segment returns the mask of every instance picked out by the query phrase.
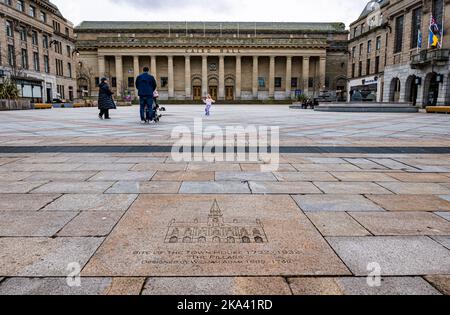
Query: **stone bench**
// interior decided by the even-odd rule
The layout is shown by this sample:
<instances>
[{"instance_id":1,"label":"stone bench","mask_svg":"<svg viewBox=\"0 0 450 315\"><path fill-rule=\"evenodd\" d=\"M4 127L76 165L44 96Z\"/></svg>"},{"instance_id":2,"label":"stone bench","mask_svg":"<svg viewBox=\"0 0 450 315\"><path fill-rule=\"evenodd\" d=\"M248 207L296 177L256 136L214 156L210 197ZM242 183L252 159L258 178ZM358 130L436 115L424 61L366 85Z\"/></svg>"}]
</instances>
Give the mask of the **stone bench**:
<instances>
[{"instance_id":1,"label":"stone bench","mask_svg":"<svg viewBox=\"0 0 450 315\"><path fill-rule=\"evenodd\" d=\"M53 108L52 104L36 103L38 104L34 104L34 109L51 109Z\"/></svg>"}]
</instances>

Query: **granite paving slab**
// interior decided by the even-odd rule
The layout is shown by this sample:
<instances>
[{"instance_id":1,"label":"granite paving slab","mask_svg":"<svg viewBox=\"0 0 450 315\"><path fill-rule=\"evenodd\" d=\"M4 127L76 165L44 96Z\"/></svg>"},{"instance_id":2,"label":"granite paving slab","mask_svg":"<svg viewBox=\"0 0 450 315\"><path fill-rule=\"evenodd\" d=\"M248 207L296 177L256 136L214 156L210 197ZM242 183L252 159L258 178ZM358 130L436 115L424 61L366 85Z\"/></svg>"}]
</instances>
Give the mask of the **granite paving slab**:
<instances>
[{"instance_id":1,"label":"granite paving slab","mask_svg":"<svg viewBox=\"0 0 450 315\"><path fill-rule=\"evenodd\" d=\"M141 172L133 171L101 171L90 179L89 181L146 181L150 181L156 172L154 171L139 171Z\"/></svg>"},{"instance_id":2,"label":"granite paving slab","mask_svg":"<svg viewBox=\"0 0 450 315\"><path fill-rule=\"evenodd\" d=\"M368 236L373 235L369 232L349 215L343 212L308 212L306 214L322 235L326 237L331 236Z\"/></svg>"},{"instance_id":3,"label":"granite paving slab","mask_svg":"<svg viewBox=\"0 0 450 315\"><path fill-rule=\"evenodd\" d=\"M380 287L372 287L368 285L367 278L349 277L343 277L341 278L292 278L288 279L291 288L294 295L381 295L404 295L408 296L415 295L440 295L440 293L428 283L420 277L404 277L398 278L392 277L382 278Z\"/></svg>"},{"instance_id":4,"label":"granite paving slab","mask_svg":"<svg viewBox=\"0 0 450 315\"><path fill-rule=\"evenodd\" d=\"M396 182L397 180L393 177L391 173L388 174L372 172L333 172L332 175L337 178L341 181L348 182Z\"/></svg>"},{"instance_id":5,"label":"granite paving slab","mask_svg":"<svg viewBox=\"0 0 450 315\"><path fill-rule=\"evenodd\" d=\"M425 194L436 195L443 195L450 194L450 188L445 187L442 185L434 183L414 183L392 182L380 182L379 185L383 186L396 194L415 195Z\"/></svg>"},{"instance_id":6,"label":"granite paving slab","mask_svg":"<svg viewBox=\"0 0 450 315\"><path fill-rule=\"evenodd\" d=\"M0 211L36 211L41 209L61 196L60 194L0 194Z\"/></svg>"},{"instance_id":7,"label":"granite paving slab","mask_svg":"<svg viewBox=\"0 0 450 315\"><path fill-rule=\"evenodd\" d=\"M109 163L85 163L75 169L78 171L126 171L130 170L136 165L134 164L129 164Z\"/></svg>"},{"instance_id":8,"label":"granite paving slab","mask_svg":"<svg viewBox=\"0 0 450 315\"><path fill-rule=\"evenodd\" d=\"M329 181L333 182L334 181L338 181L338 179L330 174L326 172L276 172L274 174L278 181L284 182L313 181L327 182Z\"/></svg>"},{"instance_id":9,"label":"granite paving slab","mask_svg":"<svg viewBox=\"0 0 450 315\"><path fill-rule=\"evenodd\" d=\"M12 164L4 165L0 167L0 172L8 172L12 171L17 172L67 172L72 171L80 167L82 164L68 164L64 163L52 164L26 164L14 163Z\"/></svg>"},{"instance_id":10,"label":"granite paving slab","mask_svg":"<svg viewBox=\"0 0 450 315\"><path fill-rule=\"evenodd\" d=\"M291 291L285 279L281 277L231 277L225 278L221 277L215 278L210 277L208 278L203 277L191 278L149 278L144 286L143 295L206 295L218 295L222 296L233 295L258 295L262 296L281 295L292 295Z\"/></svg>"},{"instance_id":11,"label":"granite paving slab","mask_svg":"<svg viewBox=\"0 0 450 315\"><path fill-rule=\"evenodd\" d=\"M202 276L271 276L294 275L347 275L348 271L307 218L300 211L289 196L231 196L141 195L93 257L83 272L83 276L147 276L151 277Z\"/></svg>"},{"instance_id":12,"label":"granite paving slab","mask_svg":"<svg viewBox=\"0 0 450 315\"><path fill-rule=\"evenodd\" d=\"M249 182L250 188L253 194L323 194L320 190L310 182L254 182Z\"/></svg>"},{"instance_id":13,"label":"granite paving slab","mask_svg":"<svg viewBox=\"0 0 450 315\"><path fill-rule=\"evenodd\" d=\"M45 213L43 212L14 211L8 211L4 212L0 212L0 237L49 237L53 236L78 214L77 212Z\"/></svg>"},{"instance_id":14,"label":"granite paving slab","mask_svg":"<svg viewBox=\"0 0 450 315\"><path fill-rule=\"evenodd\" d=\"M378 206L374 203L360 195L339 195L313 195L293 196L293 198L297 203L302 210L306 212L337 212L360 211L383 211L383 209Z\"/></svg>"},{"instance_id":15,"label":"granite paving slab","mask_svg":"<svg viewBox=\"0 0 450 315\"><path fill-rule=\"evenodd\" d=\"M108 212L102 211L84 211L81 213L63 228L58 234L58 236L65 237L92 237L107 236L118 222L123 215L123 211L112 211Z\"/></svg>"},{"instance_id":16,"label":"granite paving slab","mask_svg":"<svg viewBox=\"0 0 450 315\"><path fill-rule=\"evenodd\" d=\"M450 250L450 236L448 236L450 233L447 233L447 236L436 236L432 237L433 239Z\"/></svg>"},{"instance_id":17,"label":"granite paving slab","mask_svg":"<svg viewBox=\"0 0 450 315\"><path fill-rule=\"evenodd\" d=\"M314 184L326 194L389 194L390 192L384 188L379 186L375 183L367 182L314 182Z\"/></svg>"},{"instance_id":18,"label":"granite paving slab","mask_svg":"<svg viewBox=\"0 0 450 315\"><path fill-rule=\"evenodd\" d=\"M303 172L345 172L358 171L361 170L357 167L353 165L349 164L293 164L293 165L298 171Z\"/></svg>"},{"instance_id":19,"label":"granite paving slab","mask_svg":"<svg viewBox=\"0 0 450 315\"><path fill-rule=\"evenodd\" d=\"M269 181L278 181L272 173L262 172L216 172L215 179L217 181L264 181L268 182Z\"/></svg>"},{"instance_id":20,"label":"granite paving slab","mask_svg":"<svg viewBox=\"0 0 450 315\"><path fill-rule=\"evenodd\" d=\"M183 182L179 192L182 194L250 194L251 192L248 184L244 182L235 182L227 181L225 182Z\"/></svg>"},{"instance_id":21,"label":"granite paving slab","mask_svg":"<svg viewBox=\"0 0 450 315\"><path fill-rule=\"evenodd\" d=\"M383 236L392 236L396 235L405 236L412 235L410 236L431 235L450 235L450 222L432 213L424 212L374 212L370 213L352 212L349 214L374 235Z\"/></svg>"},{"instance_id":22,"label":"granite paving slab","mask_svg":"<svg viewBox=\"0 0 450 315\"><path fill-rule=\"evenodd\" d=\"M103 238L58 238L54 239L48 238L20 238L0 238L0 247L2 250L0 253L0 276L11 277L67 277L68 273L67 268L69 264L78 263L82 269L103 241Z\"/></svg>"},{"instance_id":23,"label":"granite paving slab","mask_svg":"<svg viewBox=\"0 0 450 315\"><path fill-rule=\"evenodd\" d=\"M448 177L442 174L435 174L413 173L391 173L390 176L403 182L434 183L450 183L450 177ZM379 181L375 179L374 181Z\"/></svg>"},{"instance_id":24,"label":"granite paving slab","mask_svg":"<svg viewBox=\"0 0 450 315\"><path fill-rule=\"evenodd\" d=\"M367 195L367 198L371 200L386 210L391 211L432 211L430 212L439 211L450 211L450 202L442 199L437 196L431 195Z\"/></svg>"},{"instance_id":25,"label":"granite paving slab","mask_svg":"<svg viewBox=\"0 0 450 315\"><path fill-rule=\"evenodd\" d=\"M168 194L176 194L180 190L181 182L156 181L146 182L137 182L125 181L123 182L118 182L105 192L108 194Z\"/></svg>"},{"instance_id":26,"label":"granite paving slab","mask_svg":"<svg viewBox=\"0 0 450 315\"><path fill-rule=\"evenodd\" d=\"M450 221L450 212L435 212L435 214L449 221Z\"/></svg>"},{"instance_id":27,"label":"granite paving slab","mask_svg":"<svg viewBox=\"0 0 450 315\"><path fill-rule=\"evenodd\" d=\"M30 177L33 173L31 172L1 172L0 175L0 182L10 182L21 181ZM40 181L39 179L36 181Z\"/></svg>"},{"instance_id":28,"label":"granite paving slab","mask_svg":"<svg viewBox=\"0 0 450 315\"><path fill-rule=\"evenodd\" d=\"M215 177L215 172L186 171L182 171L158 171L151 181L171 181L175 182L190 181L203 181L201 182L210 181L214 181Z\"/></svg>"},{"instance_id":29,"label":"granite paving slab","mask_svg":"<svg viewBox=\"0 0 450 315\"><path fill-rule=\"evenodd\" d=\"M0 182L0 194L24 194L29 192L36 188L41 186L47 183L47 181L39 181L29 182L17 181L15 182Z\"/></svg>"},{"instance_id":30,"label":"granite paving slab","mask_svg":"<svg viewBox=\"0 0 450 315\"><path fill-rule=\"evenodd\" d=\"M96 174L98 172L82 172L72 171L70 172L34 172L30 174L33 174L25 179L28 181L83 181L87 180Z\"/></svg>"},{"instance_id":31,"label":"granite paving slab","mask_svg":"<svg viewBox=\"0 0 450 315\"><path fill-rule=\"evenodd\" d=\"M187 167L187 164L181 163L176 164L174 163L162 164L164 163L140 163L135 165L132 169L132 171L140 172L145 171L185 171Z\"/></svg>"},{"instance_id":32,"label":"granite paving slab","mask_svg":"<svg viewBox=\"0 0 450 315\"><path fill-rule=\"evenodd\" d=\"M430 238L423 236L390 236L388 237L331 237L327 238L328 242L339 256L356 276L367 276L374 269L368 270L369 264L376 263L381 267L381 272L383 276L406 276L429 275L450 274L450 251Z\"/></svg>"},{"instance_id":33,"label":"granite paving slab","mask_svg":"<svg viewBox=\"0 0 450 315\"><path fill-rule=\"evenodd\" d=\"M446 295L450 295L450 275L434 275L432 276L426 276L425 279L430 283L438 290L443 294Z\"/></svg>"},{"instance_id":34,"label":"granite paving slab","mask_svg":"<svg viewBox=\"0 0 450 315\"><path fill-rule=\"evenodd\" d=\"M126 211L137 198L137 194L118 194L114 195L96 194L66 194L43 209L46 211L122 211L122 212Z\"/></svg>"},{"instance_id":35,"label":"granite paving slab","mask_svg":"<svg viewBox=\"0 0 450 315\"><path fill-rule=\"evenodd\" d=\"M241 163L240 165L243 172L260 172L262 171L261 167L265 164L255 164L245 163ZM277 172L294 172L298 171L291 165L289 164L279 164L278 169L277 167Z\"/></svg>"},{"instance_id":36,"label":"granite paving slab","mask_svg":"<svg viewBox=\"0 0 450 315\"><path fill-rule=\"evenodd\" d=\"M222 172L240 172L241 168L240 164L232 163L189 163L187 170L190 171L203 171Z\"/></svg>"},{"instance_id":37,"label":"granite paving slab","mask_svg":"<svg viewBox=\"0 0 450 315\"><path fill-rule=\"evenodd\" d=\"M50 193L73 194L100 194L104 192L114 184L114 182L52 182L35 189L32 193Z\"/></svg>"},{"instance_id":38,"label":"granite paving slab","mask_svg":"<svg viewBox=\"0 0 450 315\"><path fill-rule=\"evenodd\" d=\"M89 295L139 295L145 280L144 278L81 278L81 286L68 286L66 278L9 278L0 285L0 295Z\"/></svg>"}]
</instances>

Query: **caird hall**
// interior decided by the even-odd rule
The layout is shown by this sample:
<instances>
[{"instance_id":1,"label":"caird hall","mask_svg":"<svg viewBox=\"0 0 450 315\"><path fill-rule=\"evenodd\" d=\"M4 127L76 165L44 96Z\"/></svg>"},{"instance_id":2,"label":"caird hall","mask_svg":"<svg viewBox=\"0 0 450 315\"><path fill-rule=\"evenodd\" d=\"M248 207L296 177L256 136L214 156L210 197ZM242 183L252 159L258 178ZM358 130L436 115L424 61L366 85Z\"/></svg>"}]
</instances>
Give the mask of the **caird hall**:
<instances>
[{"instance_id":1,"label":"caird hall","mask_svg":"<svg viewBox=\"0 0 450 315\"><path fill-rule=\"evenodd\" d=\"M97 95L98 79L104 76L109 78L113 89L119 97L133 99L136 95L134 80L146 65L157 79L161 100L199 100L207 94L211 94L213 98L224 101L255 100L289 100L301 94L312 96L316 95L322 90L334 90L345 91L347 83L346 73L348 57L347 50L347 42L348 34L343 23L276 23L154 22L82 22L75 30L79 55L77 82L79 97Z\"/></svg>"}]
</instances>

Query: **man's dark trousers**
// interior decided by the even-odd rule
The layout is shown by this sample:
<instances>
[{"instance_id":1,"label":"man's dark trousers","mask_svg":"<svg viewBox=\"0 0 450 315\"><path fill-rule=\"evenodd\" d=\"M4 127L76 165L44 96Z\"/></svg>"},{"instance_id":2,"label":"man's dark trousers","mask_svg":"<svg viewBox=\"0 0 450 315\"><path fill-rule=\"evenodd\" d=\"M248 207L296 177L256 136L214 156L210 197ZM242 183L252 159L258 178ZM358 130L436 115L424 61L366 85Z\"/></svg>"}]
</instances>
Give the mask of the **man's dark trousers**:
<instances>
[{"instance_id":1,"label":"man's dark trousers","mask_svg":"<svg viewBox=\"0 0 450 315\"><path fill-rule=\"evenodd\" d=\"M144 121L150 121L154 119L153 101L153 97L143 96L144 97L140 97L140 110L141 120Z\"/></svg>"}]
</instances>

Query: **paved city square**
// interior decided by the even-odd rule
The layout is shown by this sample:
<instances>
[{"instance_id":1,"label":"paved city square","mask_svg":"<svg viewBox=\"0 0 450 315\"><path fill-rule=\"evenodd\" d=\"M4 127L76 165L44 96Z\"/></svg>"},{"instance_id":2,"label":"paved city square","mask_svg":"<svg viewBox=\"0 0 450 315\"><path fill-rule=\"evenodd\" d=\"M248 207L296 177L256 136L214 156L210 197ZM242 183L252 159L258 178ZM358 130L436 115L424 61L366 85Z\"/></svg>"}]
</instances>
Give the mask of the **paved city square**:
<instances>
[{"instance_id":1,"label":"paved city square","mask_svg":"<svg viewBox=\"0 0 450 315\"><path fill-rule=\"evenodd\" d=\"M307 110L292 110L287 106L226 105L214 107L212 116L203 120L203 127L250 126L280 126L280 166L275 172L261 172L262 161L208 162L176 162L169 151L174 143L171 133L178 125L193 128L194 119L203 117L203 106L169 106L159 125L143 125L139 124L138 107L125 107L112 112L112 120L99 120L97 109L54 109L46 111L0 112L0 294L287 294L450 294L450 119L449 115L350 113L320 113ZM378 273L383 277L381 283L372 284ZM82 283L76 283L79 271Z\"/></svg>"}]
</instances>

